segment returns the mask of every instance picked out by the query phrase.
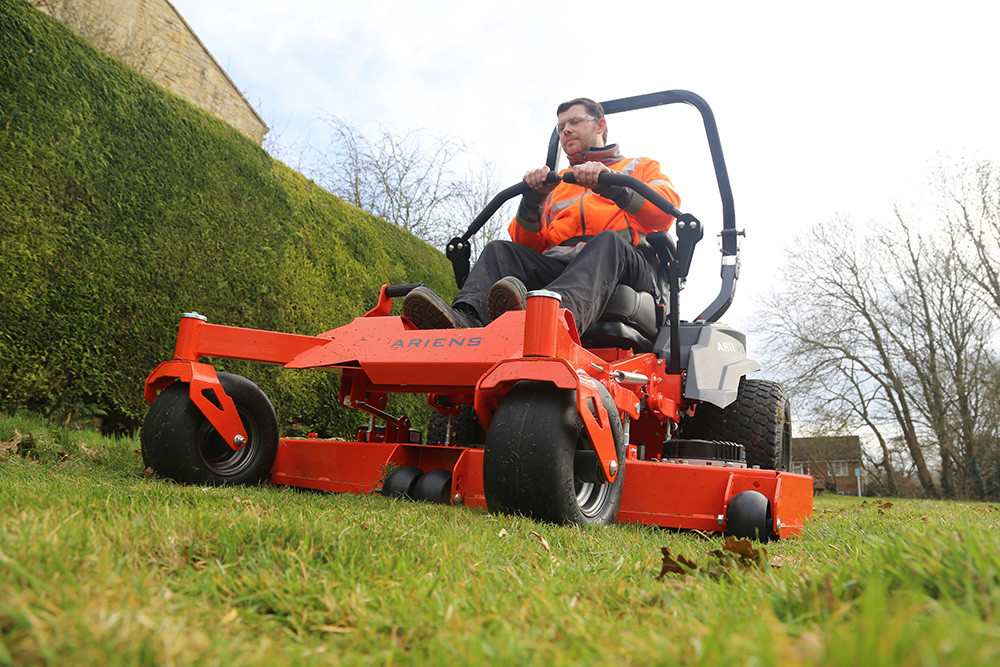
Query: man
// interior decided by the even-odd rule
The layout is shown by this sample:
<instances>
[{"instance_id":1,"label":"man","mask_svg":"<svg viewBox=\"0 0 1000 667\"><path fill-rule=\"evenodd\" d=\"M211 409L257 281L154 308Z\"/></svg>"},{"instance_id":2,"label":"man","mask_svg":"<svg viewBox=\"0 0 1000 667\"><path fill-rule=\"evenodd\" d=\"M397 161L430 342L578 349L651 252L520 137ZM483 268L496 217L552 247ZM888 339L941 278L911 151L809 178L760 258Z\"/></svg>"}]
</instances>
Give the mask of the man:
<instances>
[{"instance_id":1,"label":"man","mask_svg":"<svg viewBox=\"0 0 1000 667\"><path fill-rule=\"evenodd\" d=\"M623 158L615 144L606 145L607 124L601 104L587 98L579 98L560 104L557 110L557 129L577 184L544 183L550 169L546 166L530 170L523 177L532 191L524 195L509 231L512 240L488 243L450 307L427 287L413 289L404 300L403 314L421 329L480 327L511 309L524 310L527 290L546 289L562 295L562 305L571 311L581 335L600 317L617 285L623 283L638 291L655 292L653 269L639 248L647 233L668 229L673 219L633 191L619 186L599 186L599 173L614 171L634 176L657 190L676 206L681 201L656 161L645 158Z\"/></svg>"}]
</instances>

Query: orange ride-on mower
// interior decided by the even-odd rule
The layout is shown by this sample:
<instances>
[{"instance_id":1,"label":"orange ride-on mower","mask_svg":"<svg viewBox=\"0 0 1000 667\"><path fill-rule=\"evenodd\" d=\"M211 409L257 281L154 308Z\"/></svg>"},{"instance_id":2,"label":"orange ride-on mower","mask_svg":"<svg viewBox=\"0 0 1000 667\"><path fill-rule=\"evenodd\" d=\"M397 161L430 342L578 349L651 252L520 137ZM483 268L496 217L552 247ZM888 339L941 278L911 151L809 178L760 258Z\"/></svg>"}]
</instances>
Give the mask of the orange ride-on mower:
<instances>
[{"instance_id":1,"label":"orange ride-on mower","mask_svg":"<svg viewBox=\"0 0 1000 667\"><path fill-rule=\"evenodd\" d=\"M680 102L694 106L702 113L723 204L722 290L695 322L680 322L677 300L703 227L642 182L620 173L602 174L602 182L628 186L676 218L676 242L663 231L647 238L657 253L661 299L620 286L601 319L581 337L557 293L529 292L526 311L509 311L485 327L461 330L419 330L405 318L390 315L392 302L415 286L383 286L375 308L348 324L313 337L217 325L194 312L182 316L173 360L161 363L146 380L145 397L151 404L141 435L143 461L159 475L193 484L253 484L261 481L336 492L371 493L519 514L548 522L581 524L627 522L725 533L764 540L798 534L812 510L812 479L789 472L791 431L789 405L783 388L775 382L745 377L760 366L745 356L745 335L716 322L732 301L739 267L733 201L713 115L703 99L687 91L670 91L604 102L606 114ZM202 356L244 359L340 374L339 402L371 416L354 441L280 437L272 404L253 382L201 363ZM448 252L460 285L468 274L468 240L504 201L525 192L523 182L500 193L461 237L449 241ZM425 440L406 417L386 412L390 392L424 393L435 410ZM559 138L554 133L547 162L554 168Z\"/></svg>"}]
</instances>

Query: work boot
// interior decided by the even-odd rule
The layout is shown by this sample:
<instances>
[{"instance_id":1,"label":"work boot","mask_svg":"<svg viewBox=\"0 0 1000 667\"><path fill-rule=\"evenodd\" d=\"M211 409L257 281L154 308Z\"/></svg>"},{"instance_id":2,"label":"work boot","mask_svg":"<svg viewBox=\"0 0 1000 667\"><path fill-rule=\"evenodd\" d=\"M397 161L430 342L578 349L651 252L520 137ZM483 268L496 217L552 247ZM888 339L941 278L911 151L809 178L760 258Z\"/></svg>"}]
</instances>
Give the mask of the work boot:
<instances>
[{"instance_id":1,"label":"work boot","mask_svg":"<svg viewBox=\"0 0 1000 667\"><path fill-rule=\"evenodd\" d=\"M521 280L512 276L507 276L494 283L488 295L488 314L493 321L510 310L526 310L526 297L527 291L525 286Z\"/></svg>"},{"instance_id":2,"label":"work boot","mask_svg":"<svg viewBox=\"0 0 1000 667\"><path fill-rule=\"evenodd\" d=\"M421 330L436 329L456 329L481 327L483 325L472 317L453 308L431 290L423 285L415 288L406 295L403 304L403 315L407 318Z\"/></svg>"}]
</instances>

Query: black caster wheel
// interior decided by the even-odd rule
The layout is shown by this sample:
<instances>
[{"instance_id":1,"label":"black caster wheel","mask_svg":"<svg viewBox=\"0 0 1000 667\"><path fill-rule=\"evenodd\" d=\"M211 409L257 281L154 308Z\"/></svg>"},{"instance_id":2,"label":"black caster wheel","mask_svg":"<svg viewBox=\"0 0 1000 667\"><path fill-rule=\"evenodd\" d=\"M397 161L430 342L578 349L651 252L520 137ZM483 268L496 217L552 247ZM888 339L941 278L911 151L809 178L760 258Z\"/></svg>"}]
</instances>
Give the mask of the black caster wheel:
<instances>
[{"instance_id":1,"label":"black caster wheel","mask_svg":"<svg viewBox=\"0 0 1000 667\"><path fill-rule=\"evenodd\" d=\"M452 472L446 469L434 469L419 477L414 484L412 495L414 500L443 504L449 504L451 495L452 481Z\"/></svg>"},{"instance_id":2,"label":"black caster wheel","mask_svg":"<svg viewBox=\"0 0 1000 667\"><path fill-rule=\"evenodd\" d=\"M391 498L405 498L412 499L414 486L423 473L417 466L404 466L394 471L385 479L381 492L383 496Z\"/></svg>"},{"instance_id":3,"label":"black caster wheel","mask_svg":"<svg viewBox=\"0 0 1000 667\"><path fill-rule=\"evenodd\" d=\"M607 390L600 386L601 399L609 418L617 455L617 474L612 483L607 483L598 475L593 450L577 408L575 392L559 389L547 383L521 381L505 396L496 412L486 440L483 468L484 492L488 510L493 513L518 514L557 524L612 524L616 520L623 493L625 449L622 426L617 409Z\"/></svg>"},{"instance_id":4,"label":"black caster wheel","mask_svg":"<svg viewBox=\"0 0 1000 667\"><path fill-rule=\"evenodd\" d=\"M764 543L770 540L773 522L770 501L765 495L757 491L747 490L738 494L731 499L727 512L726 529L727 534L735 537L754 539Z\"/></svg>"},{"instance_id":5,"label":"black caster wheel","mask_svg":"<svg viewBox=\"0 0 1000 667\"><path fill-rule=\"evenodd\" d=\"M144 464L160 476L188 484L237 485L260 484L268 479L277 454L279 437L277 420L274 409L265 394L252 381L237 375L219 372L218 379L224 392L232 398L247 435L247 442L238 450L233 450L190 399L188 383L176 382L162 391L149 409L142 428L141 449Z\"/></svg>"}]
</instances>

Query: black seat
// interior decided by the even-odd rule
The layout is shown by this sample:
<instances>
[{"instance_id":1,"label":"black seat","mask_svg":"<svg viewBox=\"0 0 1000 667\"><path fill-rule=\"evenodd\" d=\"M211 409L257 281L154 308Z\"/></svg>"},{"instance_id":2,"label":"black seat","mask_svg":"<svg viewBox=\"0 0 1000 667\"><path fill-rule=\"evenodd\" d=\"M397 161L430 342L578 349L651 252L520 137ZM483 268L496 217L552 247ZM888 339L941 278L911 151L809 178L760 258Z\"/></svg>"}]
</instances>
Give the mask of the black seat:
<instances>
[{"instance_id":1,"label":"black seat","mask_svg":"<svg viewBox=\"0 0 1000 667\"><path fill-rule=\"evenodd\" d=\"M619 284L616 288L599 320L592 325L583 335L582 341L586 347L614 347L631 349L637 352L647 352L651 350L659 328L655 301L651 294L637 291L626 285Z\"/></svg>"},{"instance_id":2,"label":"black seat","mask_svg":"<svg viewBox=\"0 0 1000 667\"><path fill-rule=\"evenodd\" d=\"M613 347L633 350L640 353L651 351L659 330L665 319L667 313L658 311L654 297L650 293L639 292L624 284L619 283L600 318L583 334L582 341L588 347ZM667 232L656 232L646 237L649 242L640 244L639 248L653 271L659 293L665 296L670 293L665 268L658 255L667 257L676 255L676 244Z\"/></svg>"}]
</instances>

